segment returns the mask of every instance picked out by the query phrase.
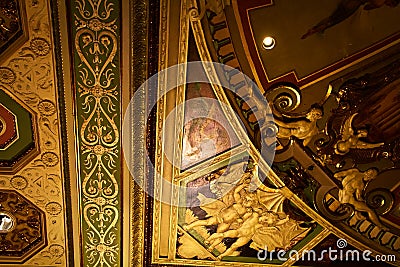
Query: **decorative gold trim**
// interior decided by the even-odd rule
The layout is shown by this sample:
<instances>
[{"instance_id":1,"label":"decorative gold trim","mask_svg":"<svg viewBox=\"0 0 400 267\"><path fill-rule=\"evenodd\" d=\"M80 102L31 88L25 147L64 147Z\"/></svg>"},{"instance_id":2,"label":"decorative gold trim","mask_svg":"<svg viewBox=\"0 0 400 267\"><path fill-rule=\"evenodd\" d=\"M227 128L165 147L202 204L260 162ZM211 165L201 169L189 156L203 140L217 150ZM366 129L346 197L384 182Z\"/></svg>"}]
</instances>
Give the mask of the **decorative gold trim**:
<instances>
[{"instance_id":1,"label":"decorative gold trim","mask_svg":"<svg viewBox=\"0 0 400 267\"><path fill-rule=\"evenodd\" d=\"M132 155L126 158L122 173L123 177L123 183L129 186L129 191L123 194L123 206L128 206L130 209L124 209L123 232L129 232L130 238L125 238L122 245L124 252L129 249L129 253L122 253L122 266L144 266L144 255L145 203L144 189L139 184L145 185L146 177L146 139L145 112L135 114L136 124L132 123L131 136L138 136L134 139L140 141L133 143ZM122 88L131 88L131 90L122 90L122 103L123 111L125 111L128 105L130 100L139 86L146 80L147 76L148 32L147 28L148 22L148 4L146 0L122 1L122 21L128 20L133 23L127 24L122 23L122 31L121 54L128 50L130 55L122 55L122 66L129 66L129 68L121 68L122 74ZM144 97L141 103L141 110L146 111L146 98ZM135 173L131 174L128 169L127 165L136 166ZM132 174L139 183L135 182L132 176ZM130 38L124 38L125 34Z\"/></svg>"},{"instance_id":2,"label":"decorative gold trim","mask_svg":"<svg viewBox=\"0 0 400 267\"><path fill-rule=\"evenodd\" d=\"M23 34L14 42L7 48L5 50L1 55L0 60L0 64L2 64L8 59L15 54L15 52L19 50L29 39L30 34L26 9L26 1L16 1L19 6L20 15L21 23L21 27L23 31Z\"/></svg>"},{"instance_id":3,"label":"decorative gold trim","mask_svg":"<svg viewBox=\"0 0 400 267\"><path fill-rule=\"evenodd\" d=\"M164 125L163 124L164 117L167 112L167 97L165 93L166 89L166 82L167 78L166 75L159 75L158 80L158 96L156 122L156 134L155 161L154 188L153 221L152 246L152 261L157 260L160 254L168 255L164 246L161 250L160 247L161 232L159 228L161 215L162 208L165 207L164 210L168 208L159 201L156 198L162 194L160 177L164 177L164 163L163 140L165 140L165 134L163 130ZM173 19L169 14L169 10L171 6L170 0L160 0L160 17L159 58L159 70L163 70L167 68L170 60L168 52L170 43L169 40L169 24L171 19ZM169 221L165 222L167 227L169 227Z\"/></svg>"},{"instance_id":4,"label":"decorative gold trim","mask_svg":"<svg viewBox=\"0 0 400 267\"><path fill-rule=\"evenodd\" d=\"M247 148L243 145L239 145L239 146L229 150L215 157L204 162L189 169L177 176L175 176L174 181L177 182L189 176L193 178L193 177L197 177L196 179L221 167L221 163L227 162L235 156L237 156L243 154L247 152Z\"/></svg>"},{"instance_id":5,"label":"decorative gold trim","mask_svg":"<svg viewBox=\"0 0 400 267\"><path fill-rule=\"evenodd\" d=\"M0 151L8 149L8 148L18 140L20 136L19 135L18 122L18 118L5 106L0 103L1 106L5 109L11 114L14 116L15 120L15 128L17 136L16 137L13 141L7 144L4 148L0 148ZM3 128L0 133L0 136L3 135L7 128L7 125L3 118L0 115L0 121L3 125ZM32 124L36 123L34 122L36 121L32 121ZM3 91L7 93L7 90L5 90ZM10 96L11 98L11 94L9 94Z\"/></svg>"},{"instance_id":6,"label":"decorative gold trim","mask_svg":"<svg viewBox=\"0 0 400 267\"><path fill-rule=\"evenodd\" d=\"M20 99L11 93L9 89L1 85L1 88L3 91L5 93L16 102L31 115L31 122L33 134L33 137L35 145L33 149L12 167L8 167L0 168L4 174L14 174L21 170L25 166L37 156L40 154L39 137L37 122L37 113L27 105ZM3 150L7 149L11 145L17 141L19 137L19 133L17 121L17 118L15 118L17 135L17 139L16 139L5 147ZM10 113L13 113L9 110L3 105Z\"/></svg>"},{"instance_id":7,"label":"decorative gold trim","mask_svg":"<svg viewBox=\"0 0 400 267\"><path fill-rule=\"evenodd\" d=\"M237 0L232 0L232 4L234 12L234 13L238 27L239 34L242 41L242 46L250 67L253 73L253 75L258 86L263 92L264 93L265 91L260 80L256 70L255 65L252 59L248 45L246 41L245 36L243 30L243 26L242 22L240 18L238 5Z\"/></svg>"}]
</instances>

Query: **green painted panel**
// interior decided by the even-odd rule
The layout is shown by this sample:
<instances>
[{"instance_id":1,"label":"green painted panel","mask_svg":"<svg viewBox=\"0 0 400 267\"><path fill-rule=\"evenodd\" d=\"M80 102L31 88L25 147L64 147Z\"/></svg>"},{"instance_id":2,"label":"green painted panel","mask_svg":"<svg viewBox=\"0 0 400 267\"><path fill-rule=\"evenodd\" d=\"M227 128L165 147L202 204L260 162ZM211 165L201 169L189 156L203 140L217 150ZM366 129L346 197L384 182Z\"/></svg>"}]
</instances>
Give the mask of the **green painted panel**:
<instances>
[{"instance_id":1,"label":"green painted panel","mask_svg":"<svg viewBox=\"0 0 400 267\"><path fill-rule=\"evenodd\" d=\"M120 3L116 0L76 0L70 2L74 63L74 79L75 91L78 152L81 213L82 236L83 266L121 266L121 205L120 182L121 156L120 131L121 109L119 47L120 49Z\"/></svg>"}]
</instances>

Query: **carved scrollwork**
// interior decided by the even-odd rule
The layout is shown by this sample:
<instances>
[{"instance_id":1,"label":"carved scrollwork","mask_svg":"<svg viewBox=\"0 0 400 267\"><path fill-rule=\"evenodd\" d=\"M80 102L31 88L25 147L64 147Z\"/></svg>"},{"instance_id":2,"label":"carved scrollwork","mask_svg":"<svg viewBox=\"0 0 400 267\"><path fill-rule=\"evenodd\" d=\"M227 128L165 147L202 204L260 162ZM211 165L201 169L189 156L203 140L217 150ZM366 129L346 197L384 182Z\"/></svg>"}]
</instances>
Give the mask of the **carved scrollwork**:
<instances>
[{"instance_id":1,"label":"carved scrollwork","mask_svg":"<svg viewBox=\"0 0 400 267\"><path fill-rule=\"evenodd\" d=\"M199 21L204 17L206 10L206 0L200 0L200 7L194 7L194 6L190 8L188 13L190 20L195 21Z\"/></svg>"},{"instance_id":2,"label":"carved scrollwork","mask_svg":"<svg viewBox=\"0 0 400 267\"><path fill-rule=\"evenodd\" d=\"M394 203L394 199L393 195L390 191L390 190L383 188L377 188L367 193L365 198L368 206L375 210L376 214L383 215L389 212L392 208Z\"/></svg>"},{"instance_id":3,"label":"carved scrollwork","mask_svg":"<svg viewBox=\"0 0 400 267\"><path fill-rule=\"evenodd\" d=\"M301 95L299 90L293 87L285 85L281 85L267 92L265 96L269 103L272 103L274 110L281 114L290 115L289 113L293 112L299 105L301 101Z\"/></svg>"},{"instance_id":4,"label":"carved scrollwork","mask_svg":"<svg viewBox=\"0 0 400 267\"><path fill-rule=\"evenodd\" d=\"M360 164L371 163L382 159L392 161L395 166L399 166L399 139L398 130L396 127L397 123L400 119L397 112L400 104L397 94L400 84L399 59L390 64L374 72L368 73L360 77L350 79L343 83L336 92L332 93L336 96L337 106L331 110L331 115L328 119L326 129L327 138L320 138L316 144L316 150L321 159L324 164L332 165L340 169L345 161L351 161L355 164Z\"/></svg>"},{"instance_id":5,"label":"carved scrollwork","mask_svg":"<svg viewBox=\"0 0 400 267\"><path fill-rule=\"evenodd\" d=\"M216 15L220 15L224 10L225 6L230 4L230 0L200 0L199 3L200 7L193 7L189 9L189 16L192 21L198 21L202 19L208 10L215 14Z\"/></svg>"},{"instance_id":6,"label":"carved scrollwork","mask_svg":"<svg viewBox=\"0 0 400 267\"><path fill-rule=\"evenodd\" d=\"M342 221L350 217L354 214L354 206L347 204L340 204L338 205L337 201L332 192L336 188L325 186L327 187L320 188L317 192L315 197L315 201L317 209L328 219L334 221Z\"/></svg>"}]
</instances>

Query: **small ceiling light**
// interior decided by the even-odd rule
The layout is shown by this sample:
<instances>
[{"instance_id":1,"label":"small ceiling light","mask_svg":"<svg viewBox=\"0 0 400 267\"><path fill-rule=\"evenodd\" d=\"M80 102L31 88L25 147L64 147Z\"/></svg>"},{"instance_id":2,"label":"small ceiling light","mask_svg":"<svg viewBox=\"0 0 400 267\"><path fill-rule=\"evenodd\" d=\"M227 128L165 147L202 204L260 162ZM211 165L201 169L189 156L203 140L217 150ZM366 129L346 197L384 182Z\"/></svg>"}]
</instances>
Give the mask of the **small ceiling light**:
<instances>
[{"instance_id":1,"label":"small ceiling light","mask_svg":"<svg viewBox=\"0 0 400 267\"><path fill-rule=\"evenodd\" d=\"M264 49L269 50L273 48L274 48L275 44L276 43L274 38L269 36L263 39L263 41L262 45Z\"/></svg>"}]
</instances>

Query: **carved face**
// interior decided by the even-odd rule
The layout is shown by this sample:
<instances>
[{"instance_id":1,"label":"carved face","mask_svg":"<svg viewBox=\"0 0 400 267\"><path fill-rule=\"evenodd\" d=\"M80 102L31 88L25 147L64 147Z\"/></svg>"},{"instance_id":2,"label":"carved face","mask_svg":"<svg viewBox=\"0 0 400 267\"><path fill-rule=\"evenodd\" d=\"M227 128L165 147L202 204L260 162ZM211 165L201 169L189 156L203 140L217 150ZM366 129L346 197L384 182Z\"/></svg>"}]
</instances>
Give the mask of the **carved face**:
<instances>
[{"instance_id":1,"label":"carved face","mask_svg":"<svg viewBox=\"0 0 400 267\"><path fill-rule=\"evenodd\" d=\"M364 179L368 181L368 180L372 180L373 179L378 175L378 171L375 169L368 169L365 173L365 177Z\"/></svg>"},{"instance_id":2,"label":"carved face","mask_svg":"<svg viewBox=\"0 0 400 267\"><path fill-rule=\"evenodd\" d=\"M322 110L318 108L313 108L306 114L306 118L311 121L315 121L322 118Z\"/></svg>"},{"instance_id":3,"label":"carved face","mask_svg":"<svg viewBox=\"0 0 400 267\"><path fill-rule=\"evenodd\" d=\"M246 207L254 207L252 206L256 205L257 201L257 197L255 193L248 193L248 195L246 195L244 200L243 202L243 206Z\"/></svg>"},{"instance_id":4,"label":"carved face","mask_svg":"<svg viewBox=\"0 0 400 267\"><path fill-rule=\"evenodd\" d=\"M263 215L259 218L259 222L268 225L274 225L279 219L279 217L275 214L271 212L265 212L267 213L263 213Z\"/></svg>"}]
</instances>

